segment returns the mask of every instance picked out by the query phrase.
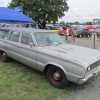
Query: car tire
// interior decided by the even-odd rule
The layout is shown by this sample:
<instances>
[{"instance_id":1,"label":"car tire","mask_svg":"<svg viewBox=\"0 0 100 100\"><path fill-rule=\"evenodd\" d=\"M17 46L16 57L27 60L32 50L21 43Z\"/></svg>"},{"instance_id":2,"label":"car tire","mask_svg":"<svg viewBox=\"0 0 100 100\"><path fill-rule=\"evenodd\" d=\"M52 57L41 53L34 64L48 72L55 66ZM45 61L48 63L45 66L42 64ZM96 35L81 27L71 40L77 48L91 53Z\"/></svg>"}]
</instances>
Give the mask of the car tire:
<instances>
[{"instance_id":1,"label":"car tire","mask_svg":"<svg viewBox=\"0 0 100 100\"><path fill-rule=\"evenodd\" d=\"M81 38L82 36L80 33L79 37Z\"/></svg>"},{"instance_id":2,"label":"car tire","mask_svg":"<svg viewBox=\"0 0 100 100\"><path fill-rule=\"evenodd\" d=\"M90 37L89 33L88 35L87 33L87 37Z\"/></svg>"},{"instance_id":3,"label":"car tire","mask_svg":"<svg viewBox=\"0 0 100 100\"><path fill-rule=\"evenodd\" d=\"M8 62L10 59L4 51L0 51L0 55L1 61L6 62Z\"/></svg>"},{"instance_id":4,"label":"car tire","mask_svg":"<svg viewBox=\"0 0 100 100\"><path fill-rule=\"evenodd\" d=\"M52 85L57 88L64 88L68 85L69 81L67 79L65 74L61 68L54 66L50 66L47 71L47 77L51 85Z\"/></svg>"}]
</instances>

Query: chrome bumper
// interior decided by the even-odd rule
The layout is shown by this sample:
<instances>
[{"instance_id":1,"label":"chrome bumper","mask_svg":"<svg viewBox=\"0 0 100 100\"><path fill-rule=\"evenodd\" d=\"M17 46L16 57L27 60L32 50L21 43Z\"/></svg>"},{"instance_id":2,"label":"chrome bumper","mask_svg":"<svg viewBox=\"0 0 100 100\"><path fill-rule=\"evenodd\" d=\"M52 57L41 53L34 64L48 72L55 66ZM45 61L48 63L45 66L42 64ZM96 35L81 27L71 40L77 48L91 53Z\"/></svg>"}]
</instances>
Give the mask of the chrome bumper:
<instances>
[{"instance_id":1,"label":"chrome bumper","mask_svg":"<svg viewBox=\"0 0 100 100\"><path fill-rule=\"evenodd\" d=\"M89 74L85 76L85 78L80 79L82 78L80 78L77 83L78 84L80 85L84 83L90 79L96 77L100 71L100 64L94 71Z\"/></svg>"}]
</instances>

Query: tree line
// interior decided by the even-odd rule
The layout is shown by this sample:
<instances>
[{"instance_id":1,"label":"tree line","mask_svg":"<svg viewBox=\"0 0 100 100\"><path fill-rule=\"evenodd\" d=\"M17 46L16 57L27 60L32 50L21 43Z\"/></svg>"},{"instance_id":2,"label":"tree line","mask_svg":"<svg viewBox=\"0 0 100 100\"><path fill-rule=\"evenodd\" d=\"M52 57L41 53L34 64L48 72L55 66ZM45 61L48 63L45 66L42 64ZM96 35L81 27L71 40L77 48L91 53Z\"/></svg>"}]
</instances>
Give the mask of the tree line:
<instances>
[{"instance_id":1,"label":"tree line","mask_svg":"<svg viewBox=\"0 0 100 100\"><path fill-rule=\"evenodd\" d=\"M70 22L66 23L65 21L61 21L60 24L64 24L77 25L93 25L93 22L91 21L81 23L77 21L74 22Z\"/></svg>"}]
</instances>

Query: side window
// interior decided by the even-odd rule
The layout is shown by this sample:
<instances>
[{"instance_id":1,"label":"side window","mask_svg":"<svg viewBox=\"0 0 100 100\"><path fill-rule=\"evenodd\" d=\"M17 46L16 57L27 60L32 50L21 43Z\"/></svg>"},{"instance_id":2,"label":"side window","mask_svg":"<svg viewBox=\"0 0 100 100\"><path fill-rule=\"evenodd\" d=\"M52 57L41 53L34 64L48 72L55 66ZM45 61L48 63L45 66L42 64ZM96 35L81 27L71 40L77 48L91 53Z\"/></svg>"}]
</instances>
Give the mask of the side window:
<instances>
[{"instance_id":1,"label":"side window","mask_svg":"<svg viewBox=\"0 0 100 100\"><path fill-rule=\"evenodd\" d=\"M28 33L22 33L21 42L21 43L29 45L30 39L30 35L32 34Z\"/></svg>"},{"instance_id":2,"label":"side window","mask_svg":"<svg viewBox=\"0 0 100 100\"><path fill-rule=\"evenodd\" d=\"M0 31L0 38L4 38L5 34L5 31Z\"/></svg>"},{"instance_id":3,"label":"side window","mask_svg":"<svg viewBox=\"0 0 100 100\"><path fill-rule=\"evenodd\" d=\"M18 32L12 32L9 38L9 40L16 42L19 42L20 33Z\"/></svg>"},{"instance_id":4,"label":"side window","mask_svg":"<svg viewBox=\"0 0 100 100\"><path fill-rule=\"evenodd\" d=\"M11 31L6 31L5 34L4 38L7 39Z\"/></svg>"}]
</instances>

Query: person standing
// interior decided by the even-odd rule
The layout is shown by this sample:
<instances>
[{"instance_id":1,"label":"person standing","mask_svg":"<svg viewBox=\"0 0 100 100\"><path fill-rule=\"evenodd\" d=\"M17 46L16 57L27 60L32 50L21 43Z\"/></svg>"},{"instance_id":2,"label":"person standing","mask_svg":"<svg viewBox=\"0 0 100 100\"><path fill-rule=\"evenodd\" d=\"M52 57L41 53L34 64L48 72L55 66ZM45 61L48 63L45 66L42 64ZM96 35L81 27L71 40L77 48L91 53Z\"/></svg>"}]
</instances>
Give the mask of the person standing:
<instances>
[{"instance_id":1,"label":"person standing","mask_svg":"<svg viewBox=\"0 0 100 100\"><path fill-rule=\"evenodd\" d=\"M72 31L70 42L71 40L71 43L75 45L76 43L76 36L77 38L76 30L74 28Z\"/></svg>"},{"instance_id":2,"label":"person standing","mask_svg":"<svg viewBox=\"0 0 100 100\"><path fill-rule=\"evenodd\" d=\"M65 42L67 42L68 44L69 40L68 41L69 33L69 28L67 26L65 36Z\"/></svg>"},{"instance_id":3,"label":"person standing","mask_svg":"<svg viewBox=\"0 0 100 100\"><path fill-rule=\"evenodd\" d=\"M72 28L70 26L69 30L69 34L71 37L72 32Z\"/></svg>"}]
</instances>

